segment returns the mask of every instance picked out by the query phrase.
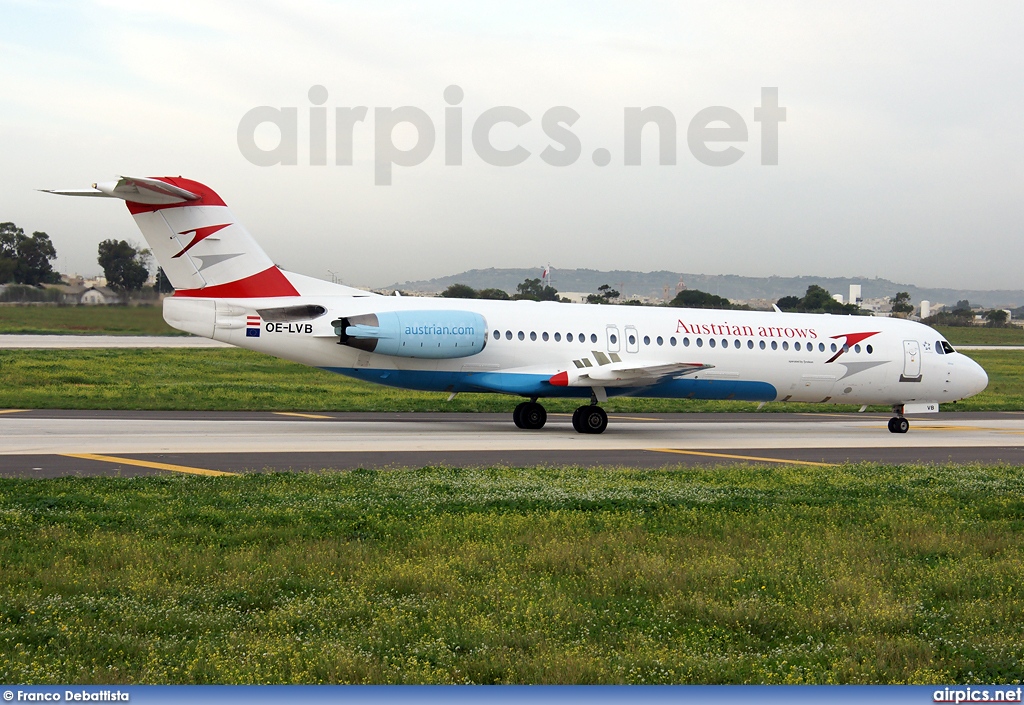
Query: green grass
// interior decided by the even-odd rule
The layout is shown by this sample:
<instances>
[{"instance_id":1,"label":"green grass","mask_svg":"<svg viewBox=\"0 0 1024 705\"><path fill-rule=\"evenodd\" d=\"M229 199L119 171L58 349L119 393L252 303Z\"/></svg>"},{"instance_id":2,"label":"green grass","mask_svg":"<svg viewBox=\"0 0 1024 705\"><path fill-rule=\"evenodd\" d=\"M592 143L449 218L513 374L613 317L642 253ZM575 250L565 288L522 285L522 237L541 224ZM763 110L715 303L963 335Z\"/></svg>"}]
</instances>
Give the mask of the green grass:
<instances>
[{"instance_id":1,"label":"green grass","mask_svg":"<svg viewBox=\"0 0 1024 705\"><path fill-rule=\"evenodd\" d=\"M0 334L104 334L127 335L183 335L163 322L161 306L9 306L0 306Z\"/></svg>"},{"instance_id":2,"label":"green grass","mask_svg":"<svg viewBox=\"0 0 1024 705\"><path fill-rule=\"evenodd\" d=\"M448 469L202 478L0 480L0 681L8 683L937 683L1014 683L1023 679L1024 468L1016 467L910 467L858 465L835 468L744 467L647 472L619 469Z\"/></svg>"},{"instance_id":3,"label":"green grass","mask_svg":"<svg viewBox=\"0 0 1024 705\"><path fill-rule=\"evenodd\" d=\"M936 330L940 332L954 347L958 345L1024 345L1024 328L1015 326L1006 328L989 328L980 326L964 327L934 326Z\"/></svg>"},{"instance_id":4,"label":"green grass","mask_svg":"<svg viewBox=\"0 0 1024 705\"><path fill-rule=\"evenodd\" d=\"M99 349L95 350L0 350L0 408L137 409L324 411L481 411L510 412L520 398L500 395L466 394L446 403L447 394L406 391L362 382L242 349ZM945 408L951 410L1024 410L1024 353L1017 351L983 351L970 353L989 372L990 386L983 394ZM604 406L612 412L752 411L757 404L742 402L613 398ZM855 409L847 406L772 403L764 408L768 411L830 411ZM550 412L571 412L579 400L545 400Z\"/></svg>"}]
</instances>

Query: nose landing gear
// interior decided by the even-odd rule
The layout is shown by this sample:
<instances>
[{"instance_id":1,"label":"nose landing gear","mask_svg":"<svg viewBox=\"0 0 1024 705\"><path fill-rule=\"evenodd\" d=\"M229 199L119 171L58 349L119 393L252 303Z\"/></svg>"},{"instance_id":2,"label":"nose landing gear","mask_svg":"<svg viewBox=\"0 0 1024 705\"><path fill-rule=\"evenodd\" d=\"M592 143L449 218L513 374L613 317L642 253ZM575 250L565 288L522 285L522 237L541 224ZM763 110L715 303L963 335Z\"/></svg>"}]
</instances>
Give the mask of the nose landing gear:
<instances>
[{"instance_id":1,"label":"nose landing gear","mask_svg":"<svg viewBox=\"0 0 1024 705\"><path fill-rule=\"evenodd\" d=\"M896 415L888 421L888 430L892 433L898 433L903 434L908 432L910 425L908 420L903 415L903 405L897 405L893 407L893 411Z\"/></svg>"}]
</instances>

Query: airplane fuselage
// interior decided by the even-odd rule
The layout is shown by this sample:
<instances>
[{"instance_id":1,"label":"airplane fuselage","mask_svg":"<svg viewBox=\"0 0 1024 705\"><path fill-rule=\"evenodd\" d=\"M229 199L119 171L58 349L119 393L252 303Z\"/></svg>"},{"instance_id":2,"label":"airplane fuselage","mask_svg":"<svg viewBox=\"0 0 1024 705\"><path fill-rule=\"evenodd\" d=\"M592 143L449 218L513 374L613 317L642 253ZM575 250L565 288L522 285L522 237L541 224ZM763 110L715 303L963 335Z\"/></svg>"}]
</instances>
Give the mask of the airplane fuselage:
<instances>
[{"instance_id":1,"label":"airplane fuselage","mask_svg":"<svg viewBox=\"0 0 1024 705\"><path fill-rule=\"evenodd\" d=\"M616 359L623 361L700 363L707 369L646 385L604 387L608 395L756 401L787 401L891 405L950 402L976 394L988 381L978 364L961 354L943 351L944 336L926 325L894 318L722 310L434 298L301 296L293 298L213 300L202 330L187 329L231 344L376 383L411 389L452 392L496 392L532 397L591 397L593 386L556 386L549 381L557 372L598 368ZM482 350L461 358L440 359L383 355L340 344L336 320L395 311L476 313L485 321ZM267 321L257 312L310 304L322 307L326 312L309 320ZM197 306L202 300L170 298L164 307Z\"/></svg>"}]
</instances>

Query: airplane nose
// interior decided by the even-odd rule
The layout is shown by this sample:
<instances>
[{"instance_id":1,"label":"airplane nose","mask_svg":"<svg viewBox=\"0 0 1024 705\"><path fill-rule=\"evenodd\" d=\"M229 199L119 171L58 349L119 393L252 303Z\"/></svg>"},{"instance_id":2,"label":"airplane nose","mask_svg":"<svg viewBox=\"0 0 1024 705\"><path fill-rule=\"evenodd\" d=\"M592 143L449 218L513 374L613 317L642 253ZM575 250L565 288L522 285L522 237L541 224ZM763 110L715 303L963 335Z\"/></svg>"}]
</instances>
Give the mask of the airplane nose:
<instances>
[{"instance_id":1,"label":"airplane nose","mask_svg":"<svg viewBox=\"0 0 1024 705\"><path fill-rule=\"evenodd\" d=\"M984 369L976 362L969 358L965 358L968 363L965 367L963 374L966 384L967 393L966 396L973 396L982 392L988 386L988 376Z\"/></svg>"}]
</instances>

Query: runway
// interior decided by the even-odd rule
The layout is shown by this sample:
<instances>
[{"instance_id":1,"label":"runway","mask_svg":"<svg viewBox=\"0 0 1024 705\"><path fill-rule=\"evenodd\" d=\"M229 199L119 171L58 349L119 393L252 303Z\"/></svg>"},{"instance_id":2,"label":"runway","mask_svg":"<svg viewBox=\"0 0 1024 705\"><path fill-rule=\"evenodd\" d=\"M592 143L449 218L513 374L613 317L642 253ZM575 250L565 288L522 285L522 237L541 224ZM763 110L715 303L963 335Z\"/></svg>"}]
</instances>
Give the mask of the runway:
<instances>
[{"instance_id":1,"label":"runway","mask_svg":"<svg viewBox=\"0 0 1024 705\"><path fill-rule=\"evenodd\" d=\"M610 414L609 429L602 435L581 435L572 430L569 415L549 415L548 425L538 432L515 429L509 414L91 411L0 409L0 477L55 477L69 475L170 475L176 473L214 475L269 471L307 471L415 467L431 465L468 466L511 465L657 468L732 463L827 465L863 461L893 463L1024 463L1024 412L955 413L911 417L911 432L902 436L886 431L888 415L815 413L679 414Z\"/></svg>"}]
</instances>

